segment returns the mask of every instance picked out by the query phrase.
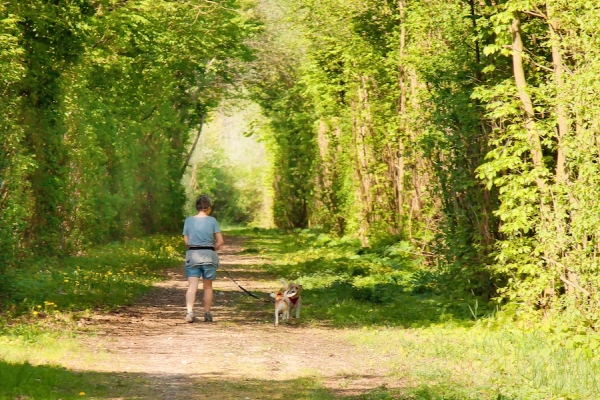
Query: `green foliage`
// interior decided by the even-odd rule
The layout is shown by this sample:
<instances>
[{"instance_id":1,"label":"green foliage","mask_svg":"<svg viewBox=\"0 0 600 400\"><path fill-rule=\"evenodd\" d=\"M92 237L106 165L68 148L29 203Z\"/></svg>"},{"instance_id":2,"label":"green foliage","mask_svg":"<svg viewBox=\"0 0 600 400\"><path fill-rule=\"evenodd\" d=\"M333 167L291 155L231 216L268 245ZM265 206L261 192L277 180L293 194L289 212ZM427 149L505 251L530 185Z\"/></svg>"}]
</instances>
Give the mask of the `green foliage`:
<instances>
[{"instance_id":1,"label":"green foliage","mask_svg":"<svg viewBox=\"0 0 600 400\"><path fill-rule=\"evenodd\" d=\"M370 325L403 326L407 327L427 325L451 319L468 321L472 319L467 302L473 302L471 295L466 292L460 293L456 290L450 296L439 291L435 280L428 275L424 275L422 261L413 256L414 250L408 241L391 244L383 244L378 247L362 248L360 240L347 237L338 238L308 230L301 230L293 235L283 236L276 231L261 231L252 233L252 239L247 242L245 252L268 257L267 271L303 285L308 318L324 319L338 326ZM481 305L479 315L488 313L487 305Z\"/></svg>"},{"instance_id":2,"label":"green foliage","mask_svg":"<svg viewBox=\"0 0 600 400\"><path fill-rule=\"evenodd\" d=\"M358 239L340 238L308 230L300 230L292 235L284 235L274 230L235 231L235 235L249 235L246 247L251 255L265 258L265 262L260 268L303 285L303 300L302 317L296 324L332 325L345 328L350 339L362 349L368 349L374 360L383 357L390 363L394 375L408 382L397 389L385 388L365 394L365 398L448 399L546 399L555 398L594 399L599 388L595 377L600 361L600 336L585 327L570 324L568 320L549 319L543 323L533 323L515 302L500 308L485 303L481 298L457 297L457 291L450 288L443 293L436 293L439 288L437 278L427 282L422 263L413 261L409 242L366 249L361 247Z\"/></svg>"},{"instance_id":3,"label":"green foliage","mask_svg":"<svg viewBox=\"0 0 600 400\"><path fill-rule=\"evenodd\" d=\"M279 3L278 12L264 15L267 51L258 51L258 65L265 67L264 60L279 59L264 69L257 100L272 121L271 134L276 144L272 152L287 161L302 151L304 159L313 161L300 166L275 163L275 172L286 185L274 189L284 197L308 203L306 224L278 224L283 227L311 225L339 235L357 235L365 247L389 238L409 242L416 254L425 259L431 270L419 273L421 279L436 281L422 286L442 291L453 290L500 301L514 301L533 315L558 315L565 311L581 324L598 327L597 202L598 171L597 110L598 36L592 33L598 21L599 7L592 2L502 0L498 2L457 1L304 1ZM285 138L292 132L312 143L312 147L297 147ZM293 173L302 178L303 194L285 189L301 185L286 175ZM279 207L275 214L289 217L289 210ZM299 38L290 39L288 32L293 30ZM297 63L289 63L290 51Z\"/></svg>"},{"instance_id":4,"label":"green foliage","mask_svg":"<svg viewBox=\"0 0 600 400\"><path fill-rule=\"evenodd\" d=\"M272 53L258 51L258 66L265 67L261 60L281 54L280 62L267 67L259 76L266 78L252 87L260 89L256 98L271 123L269 134L275 144L270 151L286 162L274 161L275 195L285 199L289 208L297 201L307 202L307 219L310 225L338 235L357 235L365 246L381 242L406 241L432 266L441 266L440 272L430 275L447 278L439 285L490 297L502 282L502 276L492 276L487 268L493 261L491 254L498 231L498 219L492 212L498 207L497 192L478 180L475 170L485 161L490 128L485 125L484 108L471 95L483 79L481 45L465 46L466 41L477 41L474 10L463 1L417 3L358 0L349 2L305 0L299 3L284 2L280 7L296 17L294 22L275 20L269 15L265 16L266 40ZM290 65L280 41L273 41L273 36L289 45L296 53L298 63ZM312 141L312 147L298 147L285 138L291 134ZM294 43L279 26L287 24L304 39ZM298 154L311 163L287 165ZM290 216L290 211L276 206L275 215ZM288 192L285 185L297 188L303 184L306 190ZM302 178L300 184L285 174ZM286 101L278 108L280 98ZM281 227L296 226L279 223Z\"/></svg>"},{"instance_id":5,"label":"green foliage","mask_svg":"<svg viewBox=\"0 0 600 400\"><path fill-rule=\"evenodd\" d=\"M398 361L393 370L400 376L406 377L406 371L411 370L409 375L415 387L405 392L406 398L429 399L551 399L555 398L592 399L596 396L598 384L593 371L598 368L598 355L590 351L567 349L559 338L538 330L518 329L511 323L502 322L495 329L485 325L495 320L498 316L486 320L472 328L466 329L449 324L407 330L390 329L366 330L350 333L353 341L371 349L377 354L384 354ZM594 335L579 336L577 341L586 343L595 341Z\"/></svg>"},{"instance_id":6,"label":"green foliage","mask_svg":"<svg viewBox=\"0 0 600 400\"><path fill-rule=\"evenodd\" d=\"M234 0L213 2L195 1L182 3L140 0L126 2L98 1L7 1L0 6L0 68L4 88L0 108L2 121L0 135L0 248L3 258L0 268L0 286L7 267L31 255L70 255L92 244L157 232L172 232L181 224L185 195L180 183L182 166L191 132L208 112L216 106L240 69L233 60L250 60L252 51L243 42L256 31L256 25L242 10L243 4Z\"/></svg>"},{"instance_id":7,"label":"green foliage","mask_svg":"<svg viewBox=\"0 0 600 400\"><path fill-rule=\"evenodd\" d=\"M518 300L523 308L532 312L569 309L586 324L596 324L595 253L596 230L589 223L596 219L585 210L595 210L597 202L588 196L596 186L596 173L590 174L589 166L596 163L596 145L585 145L596 134L586 121L595 119L596 111L579 101L589 91L580 85L597 65L597 52L593 52L584 63L572 53L591 44L588 35L580 35L598 15L598 8L587 2L531 2L507 1L483 10L483 22L478 34L487 41L484 51L488 59L490 81L477 89L472 96L483 101L493 129L489 139L490 150L486 162L476 169L480 178L498 189L500 204L494 212L502 222L498 230L502 235L496 245L494 273L508 277L507 284L501 291L503 298ZM507 28L516 20L520 21L520 37L526 52L523 61L524 82L518 83L508 62L511 53L505 49L514 41ZM533 117L528 117L523 91L527 92L532 101ZM580 310L572 308L582 293L584 297ZM582 14L587 15L584 20L574 16Z\"/></svg>"},{"instance_id":8,"label":"green foliage","mask_svg":"<svg viewBox=\"0 0 600 400\"><path fill-rule=\"evenodd\" d=\"M600 42L597 34L600 6L588 0L415 1L337 0L266 0L250 5L241 0L175 2L139 0L117 3L110 1L9 1L0 4L0 70L4 89L0 107L0 251L6 256L0 266L0 288L7 289L6 268L31 253L66 256L95 243L172 230L180 225L185 199L180 173L190 136L226 94L248 97L261 107L264 120L256 131L270 152L273 220L282 229L315 228L339 238L355 236L373 257L388 246L406 246L407 260L418 260L428 267L412 270L413 288L398 284L399 274L360 267L348 254L342 257L356 276L334 269L329 276L356 300L391 302L396 284L404 290L467 293L484 300L512 301L532 316L562 316L570 325L597 329L600 323L598 257L600 249L598 149ZM194 177L201 188L216 197L215 214L232 223L249 222L260 207L251 182L251 169L236 169L211 158ZM307 275L316 269L320 259L305 263ZM244 90L235 90L232 83L243 83Z\"/></svg>"},{"instance_id":9,"label":"green foliage","mask_svg":"<svg viewBox=\"0 0 600 400\"><path fill-rule=\"evenodd\" d=\"M53 365L65 357L77 358L82 363L99 355L88 353L72 340L71 328L78 319L88 317L94 312L107 310L120 306L127 305L151 288L153 284L164 277L164 267L181 265L182 243L180 236L155 236L143 239L135 239L125 243L114 243L89 249L86 253L64 258L52 257L30 259L19 268L8 269L6 278L11 297L1 299L0 336L0 399L12 399L22 396L34 399L72 399L93 396L124 394L133 386L137 394L144 379L107 374L74 371ZM41 361L48 365L36 365Z\"/></svg>"},{"instance_id":10,"label":"green foliage","mask_svg":"<svg viewBox=\"0 0 600 400\"><path fill-rule=\"evenodd\" d=\"M379 387L354 397L360 399L498 400L595 399L600 388L596 377L600 362L600 336L585 328L549 320L539 325L524 318L516 303L493 311L470 298L458 299L419 287L415 277L425 266L413 256L414 249L408 241L363 248L358 238L336 236L308 230L287 234L277 230L253 228L228 231L225 236L247 236L246 253L265 258L266 264L253 266L302 283L304 287L302 317L296 324L307 325L314 324L348 328L335 332L355 345L356 351L369 355L362 360L367 369L384 360L391 376L403 383L397 387ZM21 396L37 399L72 399L86 397L147 396L149 374L115 374L73 371L51 364L52 357L99 357L85 352L64 328L74 323L63 318L87 313L83 308L125 305L132 299L123 293L139 293L137 285L146 286L157 278L163 268L179 261L181 237L156 236L126 243L101 246L77 257L46 260L60 272L55 278L33 263L21 272L32 277L26 289L34 299L37 291L42 293L30 309L26 303L13 311L25 312L19 320L0 321L0 398L12 399ZM299 398L334 399L337 395L312 376L286 381L217 379L219 392L232 395L253 393L273 399L287 391ZM88 287L89 299L76 293L85 280L101 272L104 277ZM24 361L41 353L49 363L38 365ZM97 291L111 293L116 299L107 302ZM249 299L254 307L267 308L267 304ZM356 377L342 376L340 387ZM473 312L479 311L476 323L470 316L469 305ZM48 331L51 320L60 330ZM40 303L45 298L54 300L57 304Z\"/></svg>"},{"instance_id":11,"label":"green foliage","mask_svg":"<svg viewBox=\"0 0 600 400\"><path fill-rule=\"evenodd\" d=\"M185 211L189 215L196 214L195 202L199 194L208 193L213 201L212 215L223 225L235 225L272 226L270 219L268 182L269 166L265 147L258 135L247 135L248 130L252 130L257 121L258 106L241 101L230 101L223 104L213 115L204 128L193 156L190 160L189 179L187 173L182 182L186 189L187 202Z\"/></svg>"},{"instance_id":12,"label":"green foliage","mask_svg":"<svg viewBox=\"0 0 600 400\"><path fill-rule=\"evenodd\" d=\"M196 164L195 175L193 179L195 189L190 198L194 201L198 194L204 193L210 195L214 205L212 215L224 224L242 225L247 224L258 218L257 214L261 209L264 198L261 188L261 183L252 178L261 177L256 169L246 165L232 165L222 148L218 148L208 154L203 156L200 162ZM195 210L192 205L189 211L193 214Z\"/></svg>"},{"instance_id":13,"label":"green foliage","mask_svg":"<svg viewBox=\"0 0 600 400\"><path fill-rule=\"evenodd\" d=\"M312 127L313 120L310 107L306 105L302 93L305 89L301 83L288 84L270 81L265 89L257 89L257 94L253 97L262 107L265 114L270 120L268 127L263 133L266 145L270 152L273 159L272 168L274 172L273 183L274 194L273 203L274 222L277 227L289 229L296 228L307 228L309 223L311 197L313 185L316 149L315 140Z\"/></svg>"}]
</instances>

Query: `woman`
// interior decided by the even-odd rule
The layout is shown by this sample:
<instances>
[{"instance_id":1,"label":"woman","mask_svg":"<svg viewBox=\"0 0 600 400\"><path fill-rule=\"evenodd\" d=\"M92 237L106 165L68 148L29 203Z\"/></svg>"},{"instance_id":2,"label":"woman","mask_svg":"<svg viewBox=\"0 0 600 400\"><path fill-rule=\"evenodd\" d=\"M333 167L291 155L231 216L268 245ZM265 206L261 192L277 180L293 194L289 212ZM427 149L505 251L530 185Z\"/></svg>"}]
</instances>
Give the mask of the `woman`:
<instances>
[{"instance_id":1,"label":"woman","mask_svg":"<svg viewBox=\"0 0 600 400\"><path fill-rule=\"evenodd\" d=\"M217 220L210 216L212 202L208 195L203 194L197 198L196 203L197 215L186 218L183 229L184 240L188 248L186 255L185 269L188 282L188 289L186 293L186 304L187 312L185 318L186 322L193 323L195 319L193 309L200 276L203 281L205 322L212 322L211 308L213 299L212 283L216 278L216 270L219 265L219 259L216 252L224 243Z\"/></svg>"}]
</instances>

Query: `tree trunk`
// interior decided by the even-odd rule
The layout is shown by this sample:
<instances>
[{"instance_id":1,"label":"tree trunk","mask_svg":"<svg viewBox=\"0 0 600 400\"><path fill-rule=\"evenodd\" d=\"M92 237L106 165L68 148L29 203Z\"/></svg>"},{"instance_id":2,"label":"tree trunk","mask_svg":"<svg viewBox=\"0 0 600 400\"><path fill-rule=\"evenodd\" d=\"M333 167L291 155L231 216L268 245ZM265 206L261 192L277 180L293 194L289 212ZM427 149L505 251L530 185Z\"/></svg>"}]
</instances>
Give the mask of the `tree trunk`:
<instances>
[{"instance_id":1,"label":"tree trunk","mask_svg":"<svg viewBox=\"0 0 600 400\"><path fill-rule=\"evenodd\" d=\"M194 152L202 132L202 130L205 120L205 114L203 114L201 118L201 120L197 133L196 137L192 146L186 158L186 160L181 169L181 176L183 176L188 165Z\"/></svg>"},{"instance_id":2,"label":"tree trunk","mask_svg":"<svg viewBox=\"0 0 600 400\"><path fill-rule=\"evenodd\" d=\"M568 124L566 112L562 98L562 94L564 89L563 72L563 64L562 55L559 48L559 37L557 32L559 27L558 22L554 16L552 5L547 1L547 14L550 33L550 37L552 46L552 57L554 68L554 76L556 84L556 108L558 131L558 145L557 154L556 177L556 181L560 183L565 182L566 178L565 164L566 158L564 148L564 141L568 133Z\"/></svg>"},{"instance_id":3,"label":"tree trunk","mask_svg":"<svg viewBox=\"0 0 600 400\"><path fill-rule=\"evenodd\" d=\"M354 152L355 170L358 182L359 198L361 202L365 220L367 227L370 223L370 183L368 179L368 174L363 172L363 166L362 157L360 149L361 145L358 138L362 135L358 132L361 129L355 102L351 101L350 103L351 107L352 131ZM359 223L359 235L364 246L367 245L365 223Z\"/></svg>"},{"instance_id":4,"label":"tree trunk","mask_svg":"<svg viewBox=\"0 0 600 400\"><path fill-rule=\"evenodd\" d=\"M530 153L534 168L541 169L543 166L541 141L536 127L534 110L531 98L527 90L527 82L525 77L522 54L524 49L521 34L521 24L518 14L515 13L510 30L512 34L512 48L513 70L516 87L517 87L524 112L525 127L527 131L529 146L530 144ZM546 183L539 175L536 178L536 183L542 195L546 192Z\"/></svg>"},{"instance_id":5,"label":"tree trunk","mask_svg":"<svg viewBox=\"0 0 600 400\"><path fill-rule=\"evenodd\" d=\"M404 22L405 10L404 0L398 0L398 6L400 14L400 40L399 51L398 74L398 79L400 94L398 109L399 123L398 152L396 169L397 169L395 182L396 190L396 203L399 223L401 223L403 219L404 193L405 167L405 158L404 137L406 133L406 102L407 104L406 75L404 65L404 55L406 39L406 30Z\"/></svg>"}]
</instances>

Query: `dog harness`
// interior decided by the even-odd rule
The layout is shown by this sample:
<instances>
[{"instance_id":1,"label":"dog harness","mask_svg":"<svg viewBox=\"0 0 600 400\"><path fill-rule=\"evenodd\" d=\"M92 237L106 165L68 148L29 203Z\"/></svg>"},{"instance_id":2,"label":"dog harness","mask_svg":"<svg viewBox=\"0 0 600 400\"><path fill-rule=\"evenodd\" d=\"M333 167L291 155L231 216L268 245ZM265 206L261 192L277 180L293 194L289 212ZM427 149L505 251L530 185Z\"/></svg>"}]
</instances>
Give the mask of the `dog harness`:
<instances>
[{"instance_id":1,"label":"dog harness","mask_svg":"<svg viewBox=\"0 0 600 400\"><path fill-rule=\"evenodd\" d=\"M289 299L291 303L291 304L295 306L297 302L299 299L299 297L293 297L289 298Z\"/></svg>"}]
</instances>

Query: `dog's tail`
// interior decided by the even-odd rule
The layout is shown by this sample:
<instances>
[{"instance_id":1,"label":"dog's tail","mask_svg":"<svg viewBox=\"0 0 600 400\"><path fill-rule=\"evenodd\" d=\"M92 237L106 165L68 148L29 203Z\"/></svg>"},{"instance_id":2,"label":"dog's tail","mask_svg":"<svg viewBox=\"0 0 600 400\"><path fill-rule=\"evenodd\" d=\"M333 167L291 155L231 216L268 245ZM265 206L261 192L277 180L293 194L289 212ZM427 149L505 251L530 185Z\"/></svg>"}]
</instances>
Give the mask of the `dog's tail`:
<instances>
[{"instance_id":1,"label":"dog's tail","mask_svg":"<svg viewBox=\"0 0 600 400\"><path fill-rule=\"evenodd\" d=\"M280 282L282 282L284 286L284 287L286 291L289 287L288 283L283 279L280 279Z\"/></svg>"},{"instance_id":2,"label":"dog's tail","mask_svg":"<svg viewBox=\"0 0 600 400\"><path fill-rule=\"evenodd\" d=\"M271 293L270 296L276 300L276 302L284 299L287 297L287 292L284 292L280 290L281 291L279 291L275 293Z\"/></svg>"}]
</instances>

